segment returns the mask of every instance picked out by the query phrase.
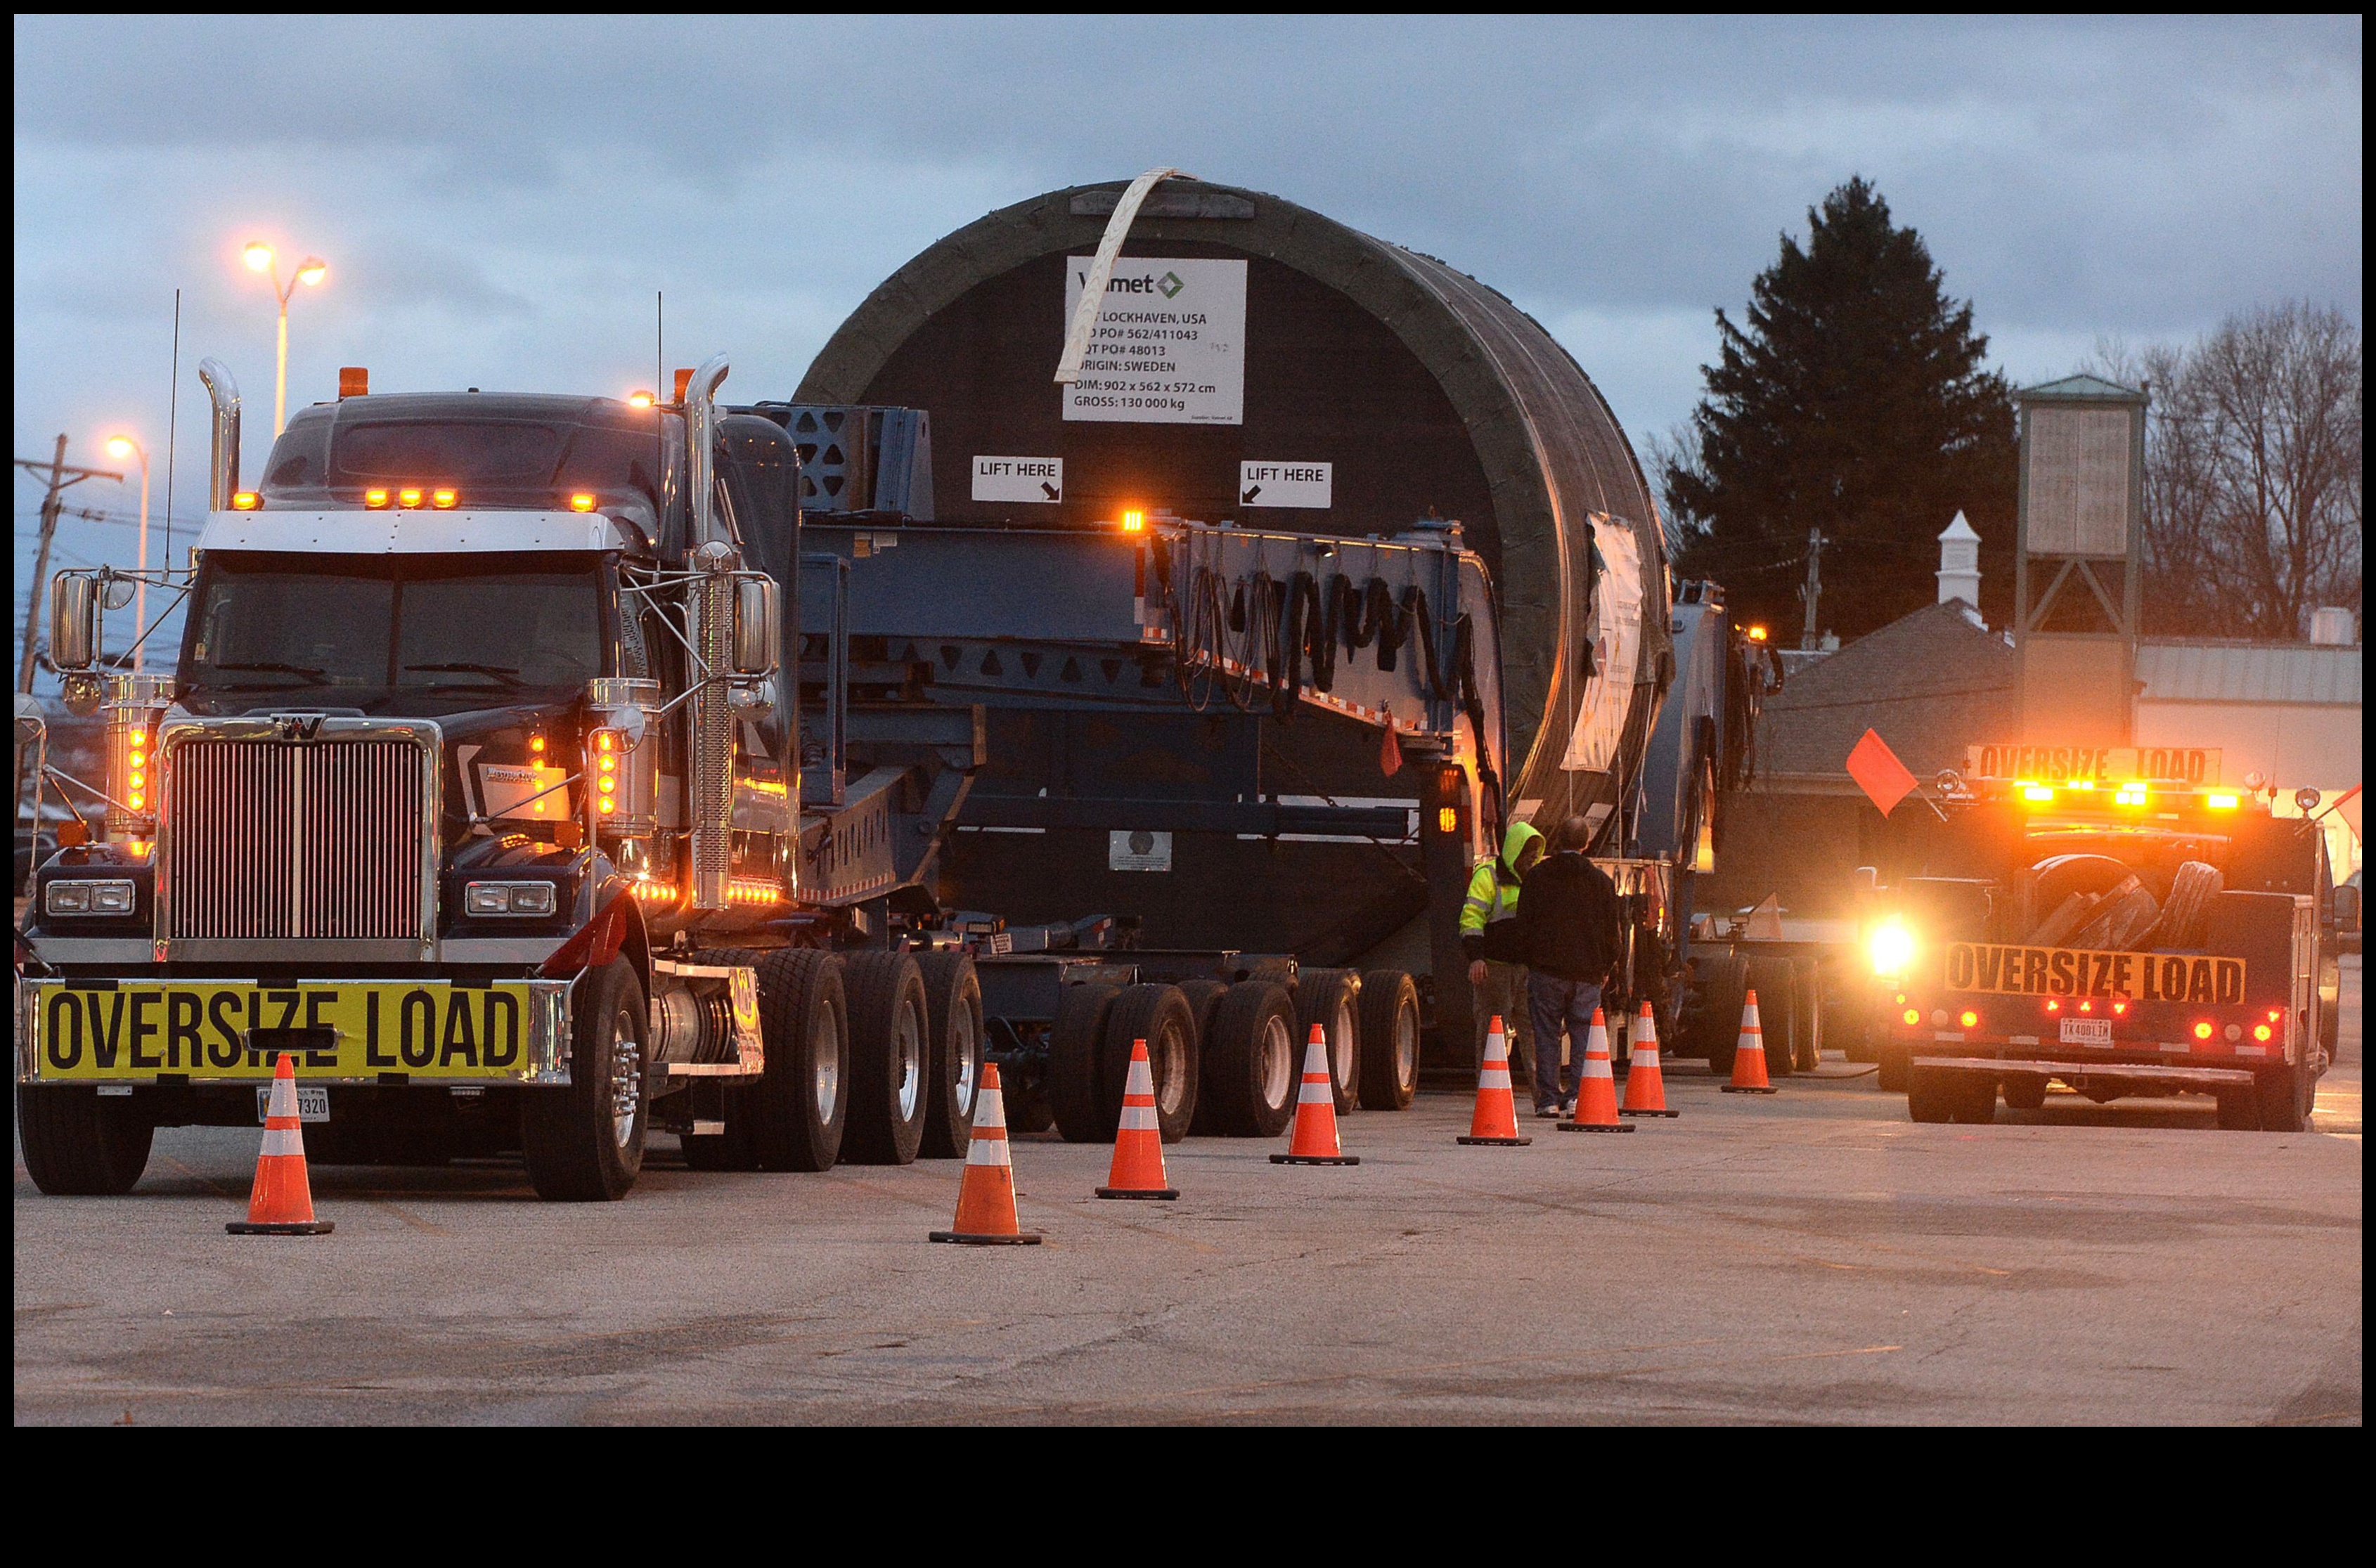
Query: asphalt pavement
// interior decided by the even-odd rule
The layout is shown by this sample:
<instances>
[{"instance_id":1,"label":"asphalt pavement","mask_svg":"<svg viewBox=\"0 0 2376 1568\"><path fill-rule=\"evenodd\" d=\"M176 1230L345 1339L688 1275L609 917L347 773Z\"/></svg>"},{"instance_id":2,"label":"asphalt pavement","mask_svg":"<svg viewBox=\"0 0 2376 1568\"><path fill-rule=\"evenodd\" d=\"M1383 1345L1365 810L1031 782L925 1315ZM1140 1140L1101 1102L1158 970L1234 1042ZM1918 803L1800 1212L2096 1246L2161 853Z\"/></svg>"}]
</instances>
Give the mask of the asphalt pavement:
<instances>
[{"instance_id":1,"label":"asphalt pavement","mask_svg":"<svg viewBox=\"0 0 2376 1568\"><path fill-rule=\"evenodd\" d=\"M15 1418L20 1423L359 1422L1691 1422L2359 1424L2361 1420L2361 1000L2358 959L2346 966L2343 1059L2323 1081L2311 1133L2218 1133L2208 1100L2088 1102L2058 1091L2040 1112L2000 1111L1995 1126L1918 1125L1862 1072L1835 1061L1770 1099L1723 1096L1697 1063L1670 1063L1667 1087L1681 1117L1623 1136L1568 1135L1529 1121L1527 1148L1462 1148L1467 1097L1429 1094L1406 1114L1355 1113L1343 1125L1354 1169L1274 1167L1267 1143L1197 1138L1166 1150L1178 1204L1099 1203L1109 1150L1022 1138L1014 1146L1024 1224L1046 1232L1040 1248L956 1249L925 1241L954 1212L956 1161L797 1176L696 1174L660 1156L623 1204L554 1206L535 1202L517 1164L313 1171L327 1239L234 1239L260 1134L251 1130L168 1130L139 1188L124 1199L44 1199L15 1167Z\"/></svg>"}]
</instances>

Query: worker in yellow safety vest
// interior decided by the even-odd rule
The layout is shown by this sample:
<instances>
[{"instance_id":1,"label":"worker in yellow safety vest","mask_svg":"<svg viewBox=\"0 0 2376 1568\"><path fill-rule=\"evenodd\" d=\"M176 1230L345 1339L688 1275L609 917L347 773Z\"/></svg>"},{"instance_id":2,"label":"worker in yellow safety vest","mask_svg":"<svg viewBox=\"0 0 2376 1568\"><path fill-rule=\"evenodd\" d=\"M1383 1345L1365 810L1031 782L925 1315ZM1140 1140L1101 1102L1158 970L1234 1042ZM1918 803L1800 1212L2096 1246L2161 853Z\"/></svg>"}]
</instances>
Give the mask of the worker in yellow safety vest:
<instances>
[{"instance_id":1,"label":"worker in yellow safety vest","mask_svg":"<svg viewBox=\"0 0 2376 1568\"><path fill-rule=\"evenodd\" d=\"M1459 933L1472 987L1476 1056L1482 1061L1485 1034L1494 1015L1503 1017L1514 1082L1524 1082L1528 1062L1527 974L1515 941L1521 882L1545 850L1544 837L1532 826L1520 820L1508 826L1500 855L1482 860L1475 869L1459 916Z\"/></svg>"}]
</instances>

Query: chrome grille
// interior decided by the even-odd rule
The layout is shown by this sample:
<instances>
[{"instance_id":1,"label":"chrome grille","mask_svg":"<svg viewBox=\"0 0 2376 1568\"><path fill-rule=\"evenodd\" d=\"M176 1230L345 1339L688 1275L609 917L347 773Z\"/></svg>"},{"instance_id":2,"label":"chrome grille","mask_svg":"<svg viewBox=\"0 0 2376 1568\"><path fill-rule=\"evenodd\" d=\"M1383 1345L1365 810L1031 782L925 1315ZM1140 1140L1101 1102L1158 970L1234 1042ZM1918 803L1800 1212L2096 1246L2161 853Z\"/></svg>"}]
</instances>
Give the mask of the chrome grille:
<instances>
[{"instance_id":1,"label":"chrome grille","mask_svg":"<svg viewBox=\"0 0 2376 1568\"><path fill-rule=\"evenodd\" d=\"M423 747L411 740L358 739L303 743L239 739L183 740L171 753L161 849L168 937L198 939L417 939L424 927L424 858L431 849Z\"/></svg>"}]
</instances>

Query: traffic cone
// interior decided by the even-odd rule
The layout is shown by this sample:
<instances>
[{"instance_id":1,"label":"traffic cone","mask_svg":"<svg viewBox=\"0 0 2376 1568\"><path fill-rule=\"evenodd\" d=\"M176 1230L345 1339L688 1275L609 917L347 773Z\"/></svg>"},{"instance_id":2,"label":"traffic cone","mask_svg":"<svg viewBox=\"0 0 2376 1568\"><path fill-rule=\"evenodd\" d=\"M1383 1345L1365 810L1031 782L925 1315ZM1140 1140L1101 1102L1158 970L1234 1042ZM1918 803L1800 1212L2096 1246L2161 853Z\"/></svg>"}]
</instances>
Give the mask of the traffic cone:
<instances>
[{"instance_id":1,"label":"traffic cone","mask_svg":"<svg viewBox=\"0 0 2376 1568\"><path fill-rule=\"evenodd\" d=\"M315 1218L303 1147L292 1056L277 1052L274 1076L267 1102L265 1132L253 1185L247 1220L226 1224L228 1233L243 1235L315 1235L331 1233L335 1224Z\"/></svg>"},{"instance_id":2,"label":"traffic cone","mask_svg":"<svg viewBox=\"0 0 2376 1568\"><path fill-rule=\"evenodd\" d=\"M1629 1052L1629 1068L1622 1116L1679 1117L1679 1112L1666 1108L1655 1022L1650 1005L1645 1001L1634 1027Z\"/></svg>"},{"instance_id":3,"label":"traffic cone","mask_svg":"<svg viewBox=\"0 0 2376 1568\"><path fill-rule=\"evenodd\" d=\"M1145 1039L1135 1039L1126 1079L1117 1138L1107 1186L1096 1188L1096 1196L1105 1199L1175 1200L1180 1194L1168 1186L1161 1147L1160 1125L1155 1101L1150 1061Z\"/></svg>"},{"instance_id":4,"label":"traffic cone","mask_svg":"<svg viewBox=\"0 0 2376 1568\"><path fill-rule=\"evenodd\" d=\"M1727 1093L1773 1094L1779 1091L1769 1082L1756 995L1752 987L1747 991L1731 1079L1722 1089Z\"/></svg>"},{"instance_id":5,"label":"traffic cone","mask_svg":"<svg viewBox=\"0 0 2376 1568\"><path fill-rule=\"evenodd\" d=\"M1523 1146L1531 1144L1531 1138L1517 1135L1515 1108L1503 1021L1498 1014L1491 1018L1470 1133L1455 1141L1464 1146Z\"/></svg>"},{"instance_id":6,"label":"traffic cone","mask_svg":"<svg viewBox=\"0 0 2376 1568\"><path fill-rule=\"evenodd\" d=\"M1307 1165L1359 1165L1360 1158L1342 1154L1334 1108L1334 1093L1323 1027L1315 1023L1311 1029L1289 1153L1271 1155L1271 1163Z\"/></svg>"},{"instance_id":7,"label":"traffic cone","mask_svg":"<svg viewBox=\"0 0 2376 1568\"><path fill-rule=\"evenodd\" d=\"M1634 1127L1620 1120L1609 1050L1607 1024L1602 1009L1596 1007L1588 1033L1584 1058L1578 1069L1578 1091L1574 1119L1556 1123L1559 1130L1612 1133L1631 1133Z\"/></svg>"},{"instance_id":8,"label":"traffic cone","mask_svg":"<svg viewBox=\"0 0 2376 1568\"><path fill-rule=\"evenodd\" d=\"M931 1241L979 1245L1035 1245L1044 1240L1040 1233L1020 1231L997 1064L984 1063L977 1099L977 1106L953 1230L929 1232Z\"/></svg>"}]
</instances>

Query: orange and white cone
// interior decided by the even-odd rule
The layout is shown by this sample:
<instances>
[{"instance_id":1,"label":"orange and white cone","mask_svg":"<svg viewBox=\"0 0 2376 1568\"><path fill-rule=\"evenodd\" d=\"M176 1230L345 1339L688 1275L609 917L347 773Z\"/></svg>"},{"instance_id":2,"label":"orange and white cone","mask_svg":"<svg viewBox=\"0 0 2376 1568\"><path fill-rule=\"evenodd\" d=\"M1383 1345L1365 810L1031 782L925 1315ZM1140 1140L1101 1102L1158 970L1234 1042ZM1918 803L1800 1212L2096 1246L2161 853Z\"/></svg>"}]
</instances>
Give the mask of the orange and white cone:
<instances>
[{"instance_id":1,"label":"orange and white cone","mask_svg":"<svg viewBox=\"0 0 2376 1568\"><path fill-rule=\"evenodd\" d=\"M1769 1082L1756 994L1752 987L1747 991L1731 1079L1722 1089L1727 1093L1775 1094L1779 1091Z\"/></svg>"},{"instance_id":2,"label":"orange and white cone","mask_svg":"<svg viewBox=\"0 0 2376 1568\"><path fill-rule=\"evenodd\" d=\"M1311 1028L1289 1153L1271 1155L1271 1163L1307 1165L1359 1165L1360 1158L1345 1156L1341 1150L1334 1106L1334 1090L1323 1027L1315 1023Z\"/></svg>"},{"instance_id":3,"label":"orange and white cone","mask_svg":"<svg viewBox=\"0 0 2376 1568\"><path fill-rule=\"evenodd\" d=\"M227 1232L243 1235L313 1235L331 1233L335 1222L319 1221L315 1217L304 1155L292 1056L278 1052L267 1109L266 1125L246 1221L227 1223Z\"/></svg>"},{"instance_id":4,"label":"orange and white cone","mask_svg":"<svg viewBox=\"0 0 2376 1568\"><path fill-rule=\"evenodd\" d=\"M1680 1113L1667 1108L1663 1092L1663 1081L1655 1021L1650 1005L1645 1002L1635 1023L1629 1052L1629 1067L1622 1115L1676 1118Z\"/></svg>"},{"instance_id":5,"label":"orange and white cone","mask_svg":"<svg viewBox=\"0 0 2376 1568\"><path fill-rule=\"evenodd\" d=\"M1584 1057L1578 1068L1578 1092L1573 1119L1557 1123L1558 1130L1613 1133L1631 1133L1634 1127L1620 1119L1610 1055L1608 1028L1603 1010L1596 1006L1588 1033Z\"/></svg>"},{"instance_id":6,"label":"orange and white cone","mask_svg":"<svg viewBox=\"0 0 2376 1568\"><path fill-rule=\"evenodd\" d=\"M1519 1146L1529 1145L1532 1139L1518 1135L1503 1021L1498 1014L1491 1021L1469 1134L1456 1138L1458 1144L1471 1146Z\"/></svg>"},{"instance_id":7,"label":"orange and white cone","mask_svg":"<svg viewBox=\"0 0 2376 1568\"><path fill-rule=\"evenodd\" d=\"M1107 1185L1095 1190L1100 1199L1176 1200L1180 1194L1169 1187L1161 1146L1161 1135L1146 1040L1135 1039L1125 1084L1118 1134Z\"/></svg>"},{"instance_id":8,"label":"orange and white cone","mask_svg":"<svg viewBox=\"0 0 2376 1568\"><path fill-rule=\"evenodd\" d=\"M969 1145L953 1229L929 1232L931 1241L979 1245L1033 1245L1043 1241L1040 1233L1020 1230L999 1076L996 1063L984 1063Z\"/></svg>"}]
</instances>

